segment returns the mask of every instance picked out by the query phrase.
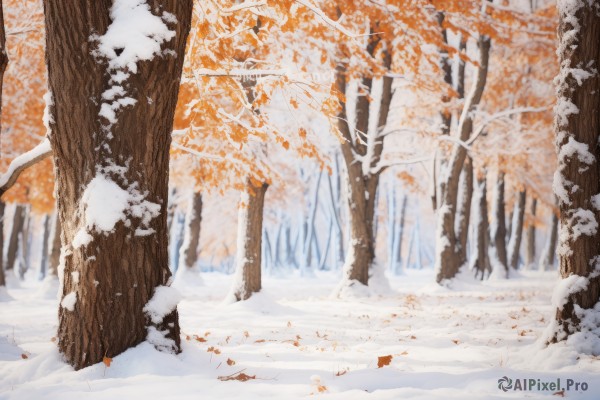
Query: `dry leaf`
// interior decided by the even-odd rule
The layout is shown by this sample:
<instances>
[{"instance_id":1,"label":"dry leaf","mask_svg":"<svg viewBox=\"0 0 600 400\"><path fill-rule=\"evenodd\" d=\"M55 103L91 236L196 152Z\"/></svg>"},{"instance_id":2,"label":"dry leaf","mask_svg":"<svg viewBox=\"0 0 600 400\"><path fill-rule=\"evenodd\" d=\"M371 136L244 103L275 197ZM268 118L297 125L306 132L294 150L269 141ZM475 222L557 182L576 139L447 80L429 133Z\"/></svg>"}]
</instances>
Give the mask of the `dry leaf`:
<instances>
[{"instance_id":1,"label":"dry leaf","mask_svg":"<svg viewBox=\"0 0 600 400\"><path fill-rule=\"evenodd\" d=\"M236 362L233 360L229 358L228 357L227 361L226 361L229 366L231 366L235 365Z\"/></svg>"},{"instance_id":2,"label":"dry leaf","mask_svg":"<svg viewBox=\"0 0 600 400\"><path fill-rule=\"evenodd\" d=\"M390 364L393 358L393 356L392 355L388 355L386 356L379 356L378 359L378 368L381 368Z\"/></svg>"},{"instance_id":3,"label":"dry leaf","mask_svg":"<svg viewBox=\"0 0 600 400\"><path fill-rule=\"evenodd\" d=\"M24 353L22 353L21 356L22 359L28 359L28 355Z\"/></svg>"},{"instance_id":4,"label":"dry leaf","mask_svg":"<svg viewBox=\"0 0 600 400\"><path fill-rule=\"evenodd\" d=\"M241 371L231 375L225 376L219 376L218 379L222 381L230 381L235 380L243 382L256 379L255 375L251 376L246 374L242 372L243 370Z\"/></svg>"},{"instance_id":5,"label":"dry leaf","mask_svg":"<svg viewBox=\"0 0 600 400\"><path fill-rule=\"evenodd\" d=\"M104 356L103 359L103 363L104 363L106 367L110 367L112 362L112 358Z\"/></svg>"},{"instance_id":6,"label":"dry leaf","mask_svg":"<svg viewBox=\"0 0 600 400\"><path fill-rule=\"evenodd\" d=\"M564 388L563 390L553 393L554 396L565 397L565 393Z\"/></svg>"},{"instance_id":7,"label":"dry leaf","mask_svg":"<svg viewBox=\"0 0 600 400\"><path fill-rule=\"evenodd\" d=\"M206 342L206 339L202 337L195 337L195 340L199 342Z\"/></svg>"}]
</instances>

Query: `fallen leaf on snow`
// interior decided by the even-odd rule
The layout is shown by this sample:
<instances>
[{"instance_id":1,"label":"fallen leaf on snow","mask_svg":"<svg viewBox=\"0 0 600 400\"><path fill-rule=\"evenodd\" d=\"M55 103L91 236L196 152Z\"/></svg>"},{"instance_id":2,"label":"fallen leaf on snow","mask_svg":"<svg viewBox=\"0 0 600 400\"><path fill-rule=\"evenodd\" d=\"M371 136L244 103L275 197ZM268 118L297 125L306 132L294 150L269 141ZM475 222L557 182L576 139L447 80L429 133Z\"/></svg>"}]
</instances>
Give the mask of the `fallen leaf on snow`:
<instances>
[{"instance_id":1,"label":"fallen leaf on snow","mask_svg":"<svg viewBox=\"0 0 600 400\"><path fill-rule=\"evenodd\" d=\"M378 359L378 368L381 368L390 364L393 358L393 356L392 355L388 355L386 356L379 356Z\"/></svg>"}]
</instances>

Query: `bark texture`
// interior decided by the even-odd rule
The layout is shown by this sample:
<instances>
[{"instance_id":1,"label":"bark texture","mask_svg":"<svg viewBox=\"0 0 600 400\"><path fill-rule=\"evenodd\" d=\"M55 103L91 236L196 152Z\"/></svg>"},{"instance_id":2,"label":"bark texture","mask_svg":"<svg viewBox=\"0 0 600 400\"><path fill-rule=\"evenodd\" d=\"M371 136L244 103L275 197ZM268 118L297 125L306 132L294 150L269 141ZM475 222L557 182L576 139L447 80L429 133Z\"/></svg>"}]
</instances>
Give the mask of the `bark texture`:
<instances>
[{"instance_id":1,"label":"bark texture","mask_svg":"<svg viewBox=\"0 0 600 400\"><path fill-rule=\"evenodd\" d=\"M467 154L465 147L455 145L451 157L441 177L444 181L445 190L441 205L437 213L437 233L435 263L437 273L436 280L439 283L452 278L457 274L461 266L460 245L455 230L456 213L458 208L458 192L460 176ZM472 112L476 109L481 101L487 78L491 41L489 37L481 35L478 42L480 57L476 77L470 92L465 99L465 104L458 125L458 139L464 142L468 140L472 132L473 126Z\"/></svg>"},{"instance_id":2,"label":"bark texture","mask_svg":"<svg viewBox=\"0 0 600 400\"><path fill-rule=\"evenodd\" d=\"M198 249L200 237L202 215L202 194L199 192L194 192L191 197L188 211L186 215L184 239L184 244L182 245L178 268L193 268L197 262L198 256Z\"/></svg>"},{"instance_id":3,"label":"bark texture","mask_svg":"<svg viewBox=\"0 0 600 400\"><path fill-rule=\"evenodd\" d=\"M42 251L40 265L40 273L43 278L47 274L48 264L48 251L50 243L49 244L51 233L50 235L51 227L51 218L49 214L44 215L44 222L43 226L44 226L43 236Z\"/></svg>"},{"instance_id":4,"label":"bark texture","mask_svg":"<svg viewBox=\"0 0 600 400\"><path fill-rule=\"evenodd\" d=\"M510 268L517 269L519 259L523 228L524 218L524 214L526 203L526 190L520 190L517 196L517 201L514 208L512 218L510 239L508 249L509 259Z\"/></svg>"},{"instance_id":5,"label":"bark texture","mask_svg":"<svg viewBox=\"0 0 600 400\"><path fill-rule=\"evenodd\" d=\"M489 229L488 218L487 195L487 188L486 173L484 170L481 175L477 180L478 191L477 198L477 209L476 218L474 222L476 229L476 244L470 267L474 272L475 276L483 280L487 274L491 273L491 267L488 254L489 242Z\"/></svg>"},{"instance_id":6,"label":"bark texture","mask_svg":"<svg viewBox=\"0 0 600 400\"><path fill-rule=\"evenodd\" d=\"M457 222L456 233L459 240L460 249L461 265L465 264L467 261L468 240L471 212L471 207L473 191L473 167L471 158L467 157L464 164L461 179L461 185L462 195L457 214Z\"/></svg>"},{"instance_id":7,"label":"bark texture","mask_svg":"<svg viewBox=\"0 0 600 400\"><path fill-rule=\"evenodd\" d=\"M554 341L560 341L577 332L584 333L577 342L586 348L597 347L597 311L592 310L600 301L600 231L598 227L600 212L597 199L600 192L600 150L598 144L600 137L600 76L597 70L600 60L600 12L598 2L568 2L560 0L558 4L559 12L559 43L558 52L561 68L557 81L558 104L555 125L559 164L554 186L559 201L560 217L560 242L558 252L561 276L565 279L576 279L579 284L571 286L564 299L565 305L557 304ZM586 71L589 75L583 78L575 75L573 68ZM575 107L576 112L569 112L559 106L569 104ZM568 151L576 145L579 151ZM580 151L584 147L589 153ZM591 343L581 343L587 339ZM586 323L581 323L588 316Z\"/></svg>"},{"instance_id":8,"label":"bark texture","mask_svg":"<svg viewBox=\"0 0 600 400\"><path fill-rule=\"evenodd\" d=\"M158 287L166 285L169 279L166 212L168 192L169 151L174 112L177 100L186 42L191 23L192 0L148 0L149 11L161 13L169 12L178 20L167 25L176 35L162 46L167 52L148 61L137 61L137 71L119 69L130 74L122 85L135 104L120 108L115 123L100 115L102 95L113 86L107 60L94 56L98 43L90 39L91 34L104 35L110 23L111 0L82 0L62 1L44 0L46 35L46 57L49 85L53 100L50 140L56 169L58 208L62 231L62 241L65 245L62 297L59 313L58 346L66 361L78 369L100 362L105 357L113 357L145 340L150 332L161 336L162 347L156 340L150 340L159 348L179 351L180 338L177 308L156 322L143 311ZM124 190L133 190L131 185L144 194L144 201L160 205L157 215L148 222L146 235L136 235L136 228L142 226L141 219L131 213L128 224L117 222L112 231L106 235L93 231L91 245L73 246L74 236L84 225L80 204L84 188L101 172ZM66 295L76 299L74 304L64 302ZM115 47L115 54L124 51Z\"/></svg>"},{"instance_id":9,"label":"bark texture","mask_svg":"<svg viewBox=\"0 0 600 400\"><path fill-rule=\"evenodd\" d=\"M503 270L503 275L508 278L508 263L506 247L506 233L507 235L506 224L505 204L504 195L505 186L504 177L504 172L499 171L496 183L493 208L494 218L490 234L491 236L491 249L492 265L493 269L499 268Z\"/></svg>"},{"instance_id":10,"label":"bark texture","mask_svg":"<svg viewBox=\"0 0 600 400\"><path fill-rule=\"evenodd\" d=\"M60 219L58 216L58 212L55 212L52 223L51 244L49 249L48 262L48 275L53 276L58 276L58 269L60 261L61 243L61 236Z\"/></svg>"},{"instance_id":11,"label":"bark texture","mask_svg":"<svg viewBox=\"0 0 600 400\"><path fill-rule=\"evenodd\" d=\"M536 232L535 219L537 207L537 199L533 197L530 206L530 211L531 221L527 229L526 245L525 256L525 267L529 268L534 265L535 261L536 251Z\"/></svg>"},{"instance_id":12,"label":"bark texture","mask_svg":"<svg viewBox=\"0 0 600 400\"><path fill-rule=\"evenodd\" d=\"M254 186L249 178L246 184L246 189L242 194L242 200L240 206L238 220L238 246L236 260L236 268L234 286L232 292L235 301L246 300L261 290L262 239L263 229L263 216L265 195L269 185L265 183L258 187Z\"/></svg>"},{"instance_id":13,"label":"bark texture","mask_svg":"<svg viewBox=\"0 0 600 400\"><path fill-rule=\"evenodd\" d=\"M7 250L6 267L7 270L13 270L17 262L19 255L19 248L22 244L23 227L25 222L26 207L22 205L16 205L15 210L13 215L13 219L9 241Z\"/></svg>"}]
</instances>

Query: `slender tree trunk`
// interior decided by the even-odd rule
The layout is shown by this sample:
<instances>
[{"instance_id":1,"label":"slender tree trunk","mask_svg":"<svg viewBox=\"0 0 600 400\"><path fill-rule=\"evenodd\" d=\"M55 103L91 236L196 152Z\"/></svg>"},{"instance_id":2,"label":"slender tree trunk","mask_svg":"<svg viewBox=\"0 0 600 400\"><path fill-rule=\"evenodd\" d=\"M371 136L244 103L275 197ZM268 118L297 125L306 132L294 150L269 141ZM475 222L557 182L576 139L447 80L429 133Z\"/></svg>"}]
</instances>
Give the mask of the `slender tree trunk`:
<instances>
[{"instance_id":1,"label":"slender tree trunk","mask_svg":"<svg viewBox=\"0 0 600 400\"><path fill-rule=\"evenodd\" d=\"M193 192L188 209L185 219L185 228L183 245L180 250L179 264L178 268L186 268L190 269L195 266L198 258L198 249L200 238L201 225L202 215L202 194L199 192Z\"/></svg>"},{"instance_id":2,"label":"slender tree trunk","mask_svg":"<svg viewBox=\"0 0 600 400\"><path fill-rule=\"evenodd\" d=\"M111 14L112 1L64 1L44 0L48 81L52 100L49 105L51 142L56 170L58 208L65 247L62 281L62 298L59 312L58 347L67 362L78 369L100 362L106 357L113 357L147 339L158 349L175 352L180 351L180 335L177 308L177 293L169 287L167 214L169 153L174 112L177 100L187 35L191 27L192 0L152 0L127 3ZM137 46L121 33L119 44L112 45L111 16L121 18L134 7L137 13L147 13L153 24L169 30L173 35L145 37L161 46L160 54L137 54ZM110 207L112 214L123 215L118 221L101 212L98 208ZM100 46L103 35L108 32L105 44Z\"/></svg>"},{"instance_id":3,"label":"slender tree trunk","mask_svg":"<svg viewBox=\"0 0 600 400\"><path fill-rule=\"evenodd\" d=\"M490 259L494 270L497 268L502 270L502 275L508 278L508 262L506 248L506 227L505 223L506 219L505 212L504 189L505 188L504 177L504 172L499 171L498 174L494 196L493 212L494 218L491 228L490 236L491 238ZM495 272L499 273L500 271Z\"/></svg>"},{"instance_id":4,"label":"slender tree trunk","mask_svg":"<svg viewBox=\"0 0 600 400\"><path fill-rule=\"evenodd\" d=\"M464 164L461 178L462 194L457 214L457 224L456 228L457 236L459 240L460 248L461 265L464 265L467 261L467 254L468 234L470 223L471 206L473 191L473 172L472 159L467 157Z\"/></svg>"},{"instance_id":5,"label":"slender tree trunk","mask_svg":"<svg viewBox=\"0 0 600 400\"><path fill-rule=\"evenodd\" d=\"M524 214L526 202L526 192L524 188L523 190L519 191L517 201L514 208L511 228L512 232L510 236L508 250L510 267L517 270L519 259L522 235L524 218Z\"/></svg>"},{"instance_id":6,"label":"slender tree trunk","mask_svg":"<svg viewBox=\"0 0 600 400\"><path fill-rule=\"evenodd\" d=\"M4 266L3 259L3 247L4 242L3 225L4 218L5 204L3 201L0 201L0 288L6 285Z\"/></svg>"},{"instance_id":7,"label":"slender tree trunk","mask_svg":"<svg viewBox=\"0 0 600 400\"><path fill-rule=\"evenodd\" d=\"M474 223L476 227L476 241L475 252L472 257L470 267L474 272L476 277L478 277L483 281L487 270L488 276L491 271L491 267L488 254L489 242L489 229L488 218L486 173L485 169L477 180L478 191L477 194L477 211Z\"/></svg>"},{"instance_id":8,"label":"slender tree trunk","mask_svg":"<svg viewBox=\"0 0 600 400\"><path fill-rule=\"evenodd\" d=\"M24 219L22 232L20 234L20 240L21 244L18 258L19 271L19 276L21 280L23 280L26 272L30 266L30 257L31 231L31 227L33 223L33 215L31 212L31 206L27 205L24 209Z\"/></svg>"},{"instance_id":9,"label":"slender tree trunk","mask_svg":"<svg viewBox=\"0 0 600 400\"><path fill-rule=\"evenodd\" d=\"M435 265L436 269L436 281L440 283L453 278L458 272L461 265L460 248L459 241L455 232L455 218L458 207L458 187L461 173L467 152L463 146L454 146L453 152L442 176L444 180L445 191L441 206L437 213L437 232ZM477 73L472 90L466 98L458 126L458 139L465 142L470 137L473 126L472 113L479 104L486 84L491 42L488 36L481 35L478 41L480 57Z\"/></svg>"},{"instance_id":10,"label":"slender tree trunk","mask_svg":"<svg viewBox=\"0 0 600 400\"><path fill-rule=\"evenodd\" d=\"M231 295L231 300L237 301L246 300L261 290L262 235L264 204L265 195L268 188L268 184L264 183L259 187L255 187L249 178L246 183L246 190L242 193L238 217L238 232L236 264L236 270Z\"/></svg>"},{"instance_id":11,"label":"slender tree trunk","mask_svg":"<svg viewBox=\"0 0 600 400\"><path fill-rule=\"evenodd\" d=\"M51 218L49 214L44 215L43 234L43 238L41 258L40 267L40 277L43 278L46 276L48 267L48 255L49 241L51 226Z\"/></svg>"},{"instance_id":12,"label":"slender tree trunk","mask_svg":"<svg viewBox=\"0 0 600 400\"><path fill-rule=\"evenodd\" d=\"M395 246L397 247L396 258L396 273L397 269L403 266L402 251L403 239L405 231L406 212L407 208L408 200L408 195L404 195L402 201L400 219L399 228L397 234L397 238Z\"/></svg>"},{"instance_id":13,"label":"slender tree trunk","mask_svg":"<svg viewBox=\"0 0 600 400\"><path fill-rule=\"evenodd\" d=\"M558 52L561 69L556 81L558 98L555 125L559 162L554 181L554 190L559 200L560 216L560 241L558 253L562 280L553 296L556 313L553 341L561 341L576 333L580 334L573 342L583 351L598 356L598 312L600 293L600 232L597 225L600 220L600 150L598 146L600 135L600 76L598 72L600 61L600 16L597 2L558 0L559 16L559 41Z\"/></svg>"},{"instance_id":14,"label":"slender tree trunk","mask_svg":"<svg viewBox=\"0 0 600 400\"><path fill-rule=\"evenodd\" d=\"M58 211L55 211L53 218L52 228L51 243L49 253L49 257L48 275L54 277L58 277L58 269L60 261L61 246L61 236L60 219L58 215Z\"/></svg>"},{"instance_id":15,"label":"slender tree trunk","mask_svg":"<svg viewBox=\"0 0 600 400\"><path fill-rule=\"evenodd\" d=\"M530 211L531 217L531 222L527 229L526 243L525 260L525 266L528 268L532 267L535 263L536 249L536 233L535 220L537 204L537 199L532 198Z\"/></svg>"},{"instance_id":16,"label":"slender tree trunk","mask_svg":"<svg viewBox=\"0 0 600 400\"><path fill-rule=\"evenodd\" d=\"M555 260L556 250L558 235L558 225L559 219L557 215L552 211L551 215L550 230L550 234L548 238L545 246L542 252L542 257L540 258L539 269L543 271L548 269L553 268Z\"/></svg>"},{"instance_id":17,"label":"slender tree trunk","mask_svg":"<svg viewBox=\"0 0 600 400\"><path fill-rule=\"evenodd\" d=\"M18 258L20 242L20 236L22 236L23 227L25 218L25 206L21 205L16 205L13 217L13 222L11 227L11 231L7 251L6 270L13 270L17 262Z\"/></svg>"}]
</instances>

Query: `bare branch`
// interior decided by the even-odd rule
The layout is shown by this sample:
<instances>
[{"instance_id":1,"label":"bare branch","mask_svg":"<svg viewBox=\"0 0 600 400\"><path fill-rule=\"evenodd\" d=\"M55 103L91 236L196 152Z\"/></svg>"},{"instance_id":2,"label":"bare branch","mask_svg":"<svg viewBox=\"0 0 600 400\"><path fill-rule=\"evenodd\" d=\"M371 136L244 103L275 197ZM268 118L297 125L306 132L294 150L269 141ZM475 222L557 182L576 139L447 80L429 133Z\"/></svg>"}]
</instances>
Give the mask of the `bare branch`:
<instances>
[{"instance_id":1,"label":"bare branch","mask_svg":"<svg viewBox=\"0 0 600 400\"><path fill-rule=\"evenodd\" d=\"M10 164L8 169L4 174L0 176L0 196L2 195L14 185L22 172L46 158L52 153L52 150L48 139L44 139L41 143L31 150L15 158Z\"/></svg>"}]
</instances>

